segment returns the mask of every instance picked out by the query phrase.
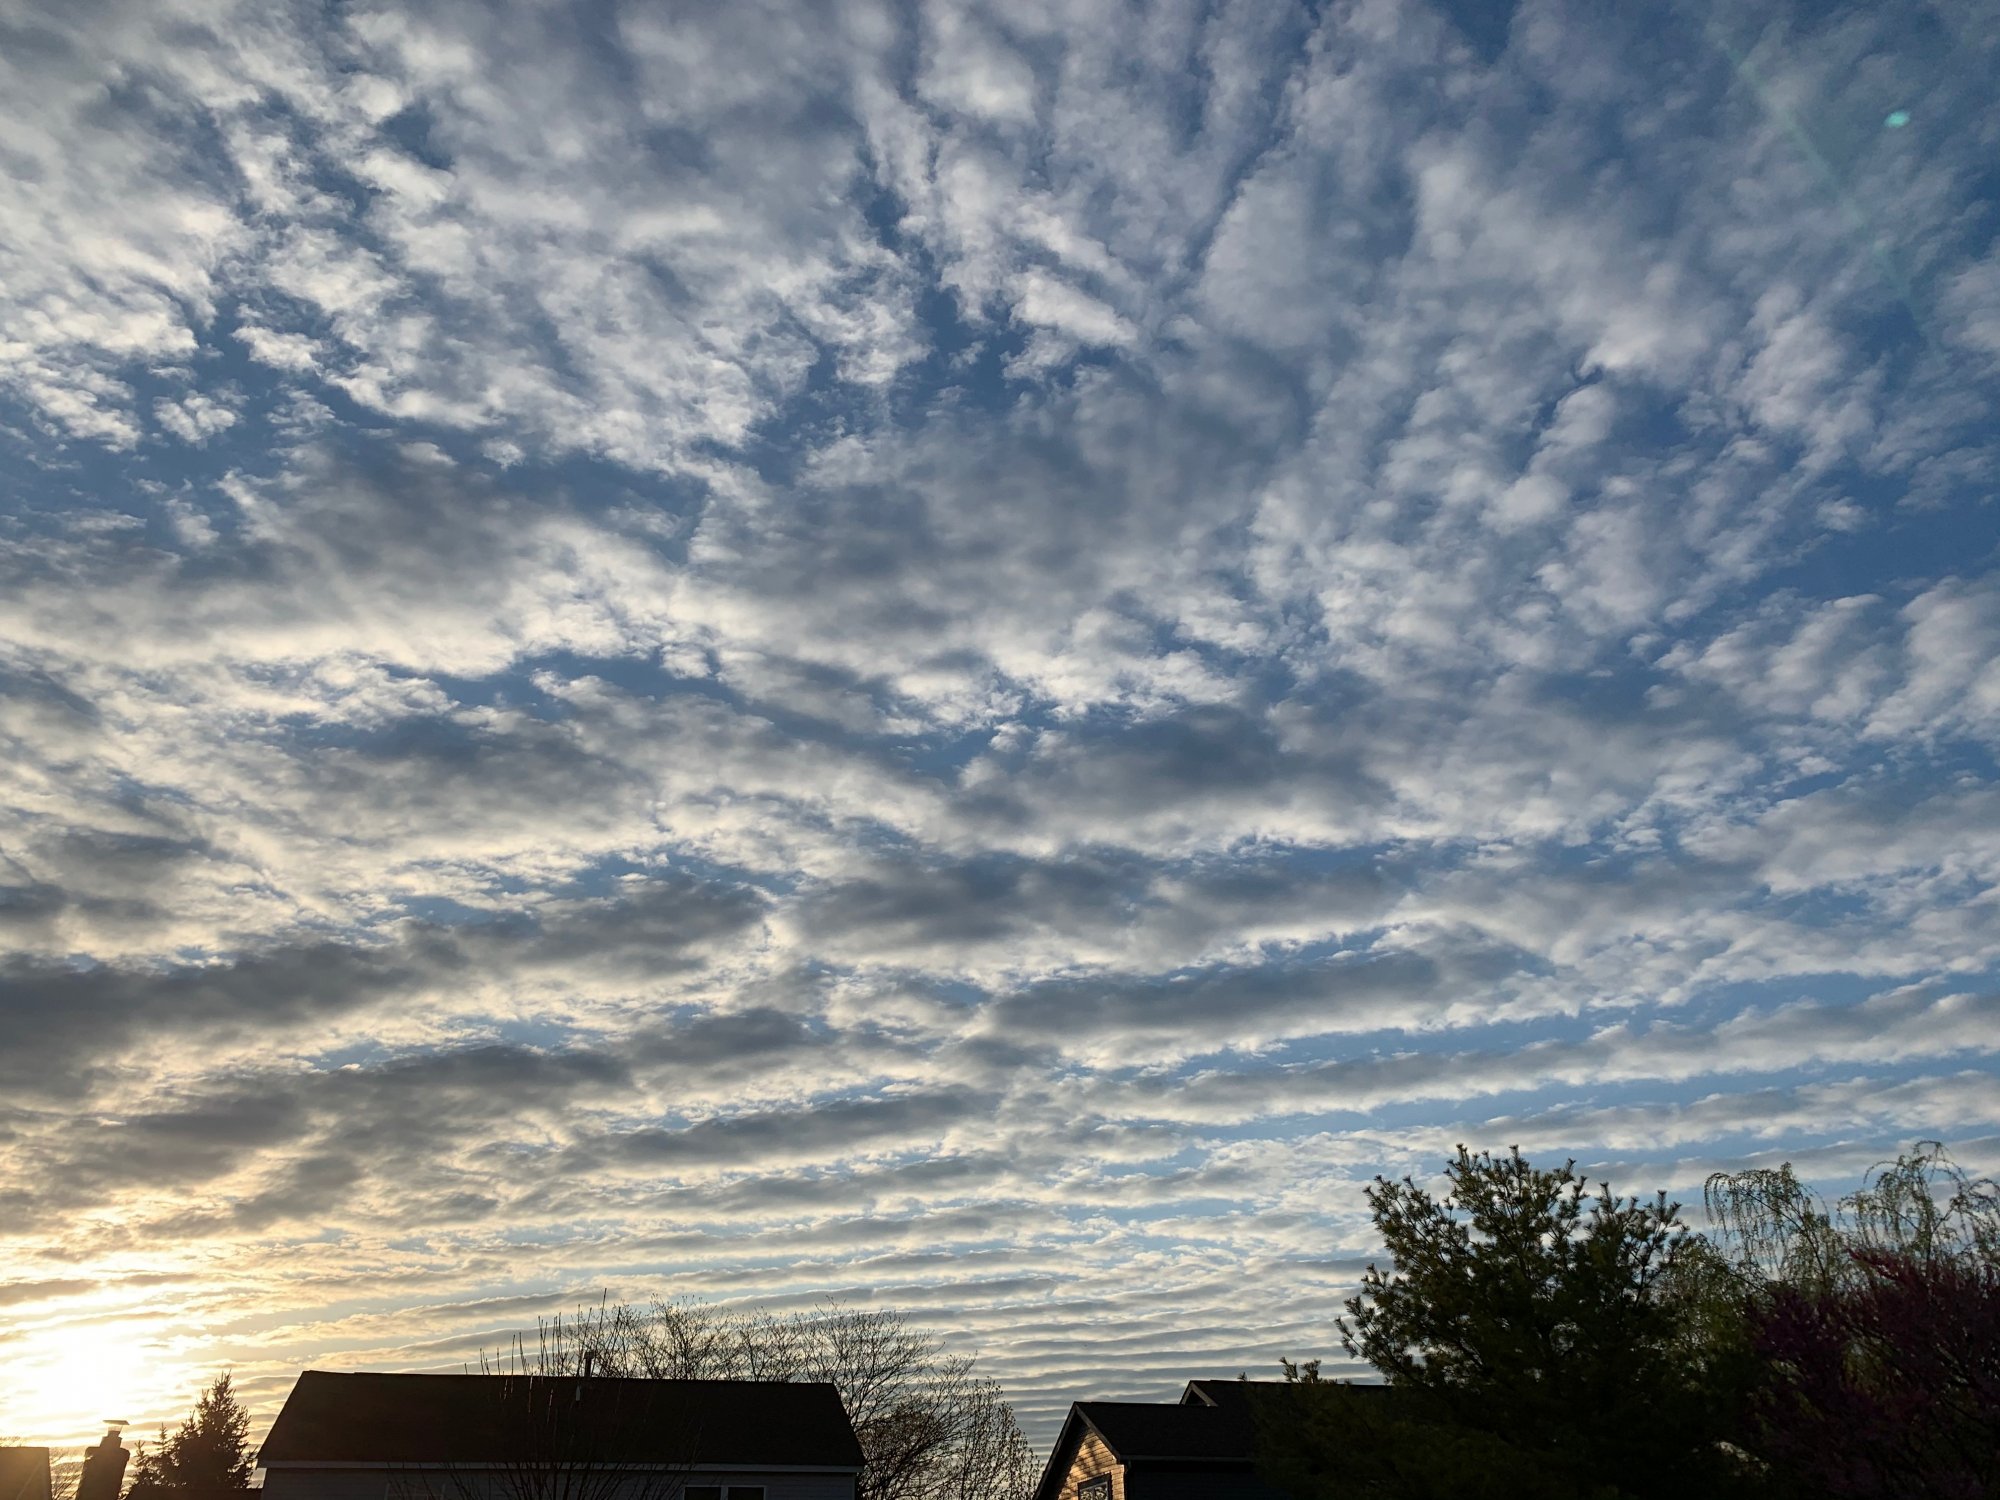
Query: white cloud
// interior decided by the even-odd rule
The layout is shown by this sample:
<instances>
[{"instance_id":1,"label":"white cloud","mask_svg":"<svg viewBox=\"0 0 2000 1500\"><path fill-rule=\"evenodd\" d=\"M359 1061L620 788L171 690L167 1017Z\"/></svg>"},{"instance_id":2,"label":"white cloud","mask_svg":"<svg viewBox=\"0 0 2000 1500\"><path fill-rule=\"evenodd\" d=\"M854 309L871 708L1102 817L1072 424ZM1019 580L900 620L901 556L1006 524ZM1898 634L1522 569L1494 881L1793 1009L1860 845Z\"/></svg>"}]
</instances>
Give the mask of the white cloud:
<instances>
[{"instance_id":1,"label":"white cloud","mask_svg":"<svg viewBox=\"0 0 2000 1500\"><path fill-rule=\"evenodd\" d=\"M154 414L157 423L184 443L199 446L236 424L239 415L227 405L195 391L177 402L162 400L155 403Z\"/></svg>"},{"instance_id":2,"label":"white cloud","mask_svg":"<svg viewBox=\"0 0 2000 1500\"><path fill-rule=\"evenodd\" d=\"M1315 1353L1370 1241L1357 1184L1375 1169L1431 1171L1456 1139L1522 1144L1681 1188L1754 1152L1848 1175L1916 1133L1993 1146L2000 622L1992 573L1988 80L1887 15L1797 13L1755 36L1524 0L1498 58L1441 12L1398 4L611 7L588 37L562 9L460 4L334 11L181 3L47 13L5 46L0 435L17 504L0 531L1 1070L0 1212L34 1227L0 1278L32 1285L37 1341L113 1311L185 1362L233 1360L264 1409L302 1361L447 1365L581 1287L807 1304L830 1289L925 1310L1046 1418L1072 1393L1168 1394L1176 1375ZM1856 113L1861 78L1925 107L1903 133Z\"/></svg>"}]
</instances>

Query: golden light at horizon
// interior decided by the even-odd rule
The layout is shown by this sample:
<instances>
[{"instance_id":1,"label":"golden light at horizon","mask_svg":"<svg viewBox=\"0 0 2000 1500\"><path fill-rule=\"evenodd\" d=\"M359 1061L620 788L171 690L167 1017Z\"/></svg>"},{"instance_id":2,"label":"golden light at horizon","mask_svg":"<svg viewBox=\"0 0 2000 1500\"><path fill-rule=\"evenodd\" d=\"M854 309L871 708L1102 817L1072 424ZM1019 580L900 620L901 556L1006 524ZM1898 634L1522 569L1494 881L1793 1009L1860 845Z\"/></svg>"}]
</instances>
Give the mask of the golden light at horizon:
<instances>
[{"instance_id":1,"label":"golden light at horizon","mask_svg":"<svg viewBox=\"0 0 2000 1500\"><path fill-rule=\"evenodd\" d=\"M152 1436L152 1423L185 1405L183 1388L192 1391L200 1376L143 1324L82 1321L47 1326L23 1334L9 1351L10 1390L0 1424L10 1440L67 1448L97 1441L109 1419L131 1422L131 1442Z\"/></svg>"}]
</instances>

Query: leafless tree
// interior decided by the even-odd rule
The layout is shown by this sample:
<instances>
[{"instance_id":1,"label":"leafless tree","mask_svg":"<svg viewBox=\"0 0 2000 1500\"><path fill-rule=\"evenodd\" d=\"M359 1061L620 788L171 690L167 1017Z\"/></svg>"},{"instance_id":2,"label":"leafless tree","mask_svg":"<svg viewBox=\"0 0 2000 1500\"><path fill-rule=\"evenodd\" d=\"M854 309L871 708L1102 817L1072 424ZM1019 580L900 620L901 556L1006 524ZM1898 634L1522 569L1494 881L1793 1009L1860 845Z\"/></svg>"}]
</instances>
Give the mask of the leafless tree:
<instances>
[{"instance_id":1,"label":"leafless tree","mask_svg":"<svg viewBox=\"0 0 2000 1500\"><path fill-rule=\"evenodd\" d=\"M736 1312L682 1299L643 1307L604 1303L541 1322L533 1346L519 1339L505 1357L513 1368L530 1367L549 1374L575 1374L587 1366L600 1374L682 1379L824 1380L838 1388L864 1453L857 1500L1017 1500L1030 1492L1036 1477L1034 1459L997 1382L977 1375L972 1358L953 1355L897 1312L829 1306L793 1315Z\"/></svg>"}]
</instances>

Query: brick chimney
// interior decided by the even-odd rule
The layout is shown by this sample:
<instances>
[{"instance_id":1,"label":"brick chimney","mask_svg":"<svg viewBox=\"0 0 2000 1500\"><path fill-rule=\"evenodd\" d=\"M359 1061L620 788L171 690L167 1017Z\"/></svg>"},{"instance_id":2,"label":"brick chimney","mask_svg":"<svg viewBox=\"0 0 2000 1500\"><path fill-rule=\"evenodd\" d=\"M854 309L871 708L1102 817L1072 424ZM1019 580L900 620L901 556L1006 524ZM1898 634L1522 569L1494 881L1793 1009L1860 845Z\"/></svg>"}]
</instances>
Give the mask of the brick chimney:
<instances>
[{"instance_id":1,"label":"brick chimney","mask_svg":"<svg viewBox=\"0 0 2000 1500\"><path fill-rule=\"evenodd\" d=\"M120 1420L107 1423L107 1432L99 1444L87 1448L77 1483L74 1500L117 1500L130 1453L122 1447L120 1431L126 1424Z\"/></svg>"}]
</instances>

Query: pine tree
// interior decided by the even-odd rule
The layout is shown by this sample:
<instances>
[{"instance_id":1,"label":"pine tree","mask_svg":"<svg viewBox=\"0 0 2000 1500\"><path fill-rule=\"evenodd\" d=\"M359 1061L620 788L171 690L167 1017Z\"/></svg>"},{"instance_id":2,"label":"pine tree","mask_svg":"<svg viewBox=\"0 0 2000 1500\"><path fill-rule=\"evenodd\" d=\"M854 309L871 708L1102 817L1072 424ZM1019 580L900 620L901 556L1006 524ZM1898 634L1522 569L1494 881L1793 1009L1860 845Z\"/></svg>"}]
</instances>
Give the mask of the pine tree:
<instances>
[{"instance_id":1,"label":"pine tree","mask_svg":"<svg viewBox=\"0 0 2000 1500\"><path fill-rule=\"evenodd\" d=\"M1687 1359L1685 1314L1668 1292L1671 1274L1687 1249L1676 1206L1593 1190L1572 1164L1536 1169L1517 1150L1500 1157L1460 1149L1444 1171L1449 1190L1438 1197L1410 1179L1377 1179L1366 1195L1392 1266L1370 1266L1339 1325L1346 1349L1389 1377L1387 1402L1294 1376L1302 1399L1285 1408L1295 1435L1275 1434L1274 1466L1328 1474L1331 1494L1529 1498L1663 1496L1713 1493L1731 1478L1717 1445L1722 1425L1701 1363ZM1354 1454L1373 1449L1379 1474L1357 1475Z\"/></svg>"},{"instance_id":2,"label":"pine tree","mask_svg":"<svg viewBox=\"0 0 2000 1500\"><path fill-rule=\"evenodd\" d=\"M225 1371L202 1393L189 1417L170 1436L163 1426L158 1444L139 1452L125 1500L160 1500L177 1495L248 1490L253 1463L247 1446L249 1415L233 1393L231 1375Z\"/></svg>"}]
</instances>

